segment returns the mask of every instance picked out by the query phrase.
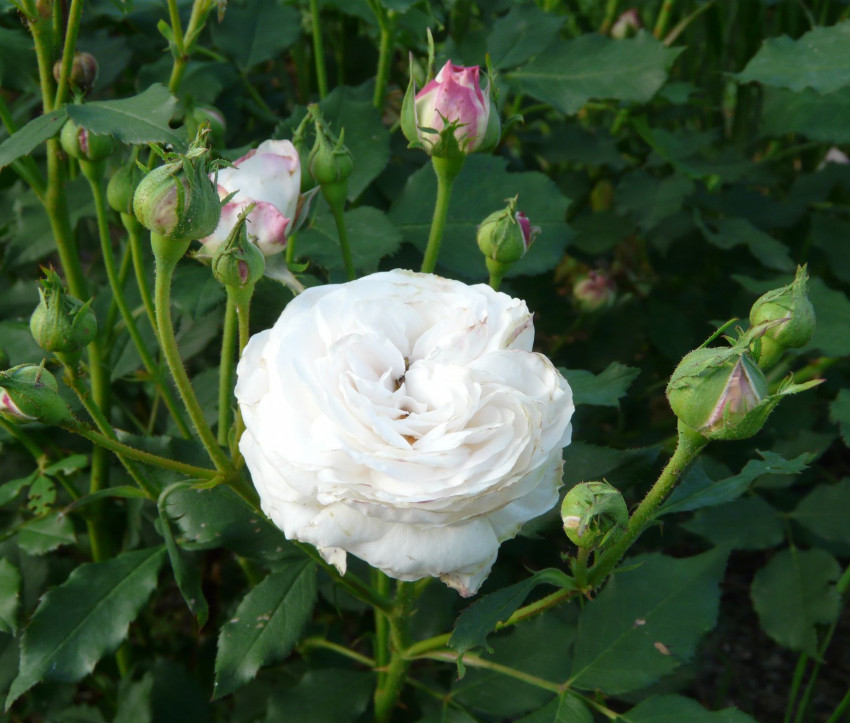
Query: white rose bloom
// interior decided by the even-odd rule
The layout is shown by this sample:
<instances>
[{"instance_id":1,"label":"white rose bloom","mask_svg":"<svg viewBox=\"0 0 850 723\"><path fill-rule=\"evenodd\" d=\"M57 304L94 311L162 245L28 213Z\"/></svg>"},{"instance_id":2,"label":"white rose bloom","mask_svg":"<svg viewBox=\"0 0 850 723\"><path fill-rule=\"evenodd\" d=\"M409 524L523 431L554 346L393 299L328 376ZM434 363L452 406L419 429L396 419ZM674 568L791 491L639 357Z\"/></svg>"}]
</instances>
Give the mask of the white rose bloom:
<instances>
[{"instance_id":1,"label":"white rose bloom","mask_svg":"<svg viewBox=\"0 0 850 723\"><path fill-rule=\"evenodd\" d=\"M236 393L247 428L239 443L266 513L290 538L311 543L344 574L348 551L401 581L436 576L465 596L474 594L488 575L502 541L514 537L524 522L549 510L557 501L562 472L562 448L570 443L573 402L569 385L546 357L532 352L533 324L525 303L483 285L473 286L427 274L393 271L374 274L349 283L310 288L290 302L273 328L252 337L238 366Z\"/></svg>"}]
</instances>

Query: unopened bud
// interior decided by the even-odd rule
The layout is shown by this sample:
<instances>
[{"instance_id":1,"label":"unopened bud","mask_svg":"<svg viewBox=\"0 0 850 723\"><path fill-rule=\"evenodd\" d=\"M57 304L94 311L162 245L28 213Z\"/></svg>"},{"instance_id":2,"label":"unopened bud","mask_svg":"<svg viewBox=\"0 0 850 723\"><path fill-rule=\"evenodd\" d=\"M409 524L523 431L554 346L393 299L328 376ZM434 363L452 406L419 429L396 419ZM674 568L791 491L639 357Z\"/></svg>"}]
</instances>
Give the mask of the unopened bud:
<instances>
[{"instance_id":1,"label":"unopened bud","mask_svg":"<svg viewBox=\"0 0 850 723\"><path fill-rule=\"evenodd\" d=\"M202 154L195 154L161 166L148 173L139 183L134 195L133 210L139 222L158 236L176 242L185 243L208 236L215 230L221 214L219 197L215 187L209 177L207 165Z\"/></svg>"},{"instance_id":2,"label":"unopened bud","mask_svg":"<svg viewBox=\"0 0 850 723\"><path fill-rule=\"evenodd\" d=\"M506 207L487 216L478 227L476 239L478 246L487 259L506 266L514 263L524 256L540 232L539 227L533 227L525 213L517 211L517 198L509 199Z\"/></svg>"},{"instance_id":3,"label":"unopened bud","mask_svg":"<svg viewBox=\"0 0 850 723\"><path fill-rule=\"evenodd\" d=\"M637 8L631 8L620 15L611 28L610 33L611 37L618 40L634 36L644 26Z\"/></svg>"},{"instance_id":4,"label":"unopened bud","mask_svg":"<svg viewBox=\"0 0 850 723\"><path fill-rule=\"evenodd\" d=\"M138 185L144 176L142 169L132 160L121 166L111 177L107 186L107 201L111 208L117 212L124 214L132 214L134 194Z\"/></svg>"},{"instance_id":5,"label":"unopened bud","mask_svg":"<svg viewBox=\"0 0 850 723\"><path fill-rule=\"evenodd\" d=\"M216 249L211 262L213 274L217 280L229 289L252 289L254 285L263 275L265 268L265 257L262 251L254 244L249 241L246 225L248 216L253 210L253 206L249 206L244 209L230 233L226 241Z\"/></svg>"},{"instance_id":6,"label":"unopened bud","mask_svg":"<svg viewBox=\"0 0 850 723\"><path fill-rule=\"evenodd\" d=\"M316 139L309 156L309 172L315 182L321 186L322 193L330 205L343 204L347 195L349 178L354 169L353 156L344 144L344 128L337 139L321 116L318 106L314 104L307 108L314 122Z\"/></svg>"},{"instance_id":7,"label":"unopened bud","mask_svg":"<svg viewBox=\"0 0 850 723\"><path fill-rule=\"evenodd\" d=\"M37 344L45 351L72 354L79 351L94 339L97 329L96 317L91 309L91 300L85 303L67 294L58 275L54 270L45 270L45 276L39 289L40 301L30 319L30 331Z\"/></svg>"},{"instance_id":8,"label":"unopened bud","mask_svg":"<svg viewBox=\"0 0 850 723\"><path fill-rule=\"evenodd\" d=\"M37 421L47 424L57 424L70 418L70 410L59 394L57 383L53 375L41 366L27 364L18 366L4 372L0 372L0 417L14 423L20 424Z\"/></svg>"},{"instance_id":9,"label":"unopened bud","mask_svg":"<svg viewBox=\"0 0 850 723\"><path fill-rule=\"evenodd\" d=\"M80 90L83 94L87 94L93 87L96 81L98 74L98 65L94 56L87 52L75 52L69 76L69 82L71 86ZM53 74L56 81L60 81L62 60L58 60L53 67Z\"/></svg>"},{"instance_id":10,"label":"unopened bud","mask_svg":"<svg viewBox=\"0 0 850 723\"><path fill-rule=\"evenodd\" d=\"M114 152L114 141L110 135L96 134L76 124L72 119L68 119L63 126L60 135L60 143L65 153L77 160L95 162L105 159Z\"/></svg>"},{"instance_id":11,"label":"unopened bud","mask_svg":"<svg viewBox=\"0 0 850 723\"><path fill-rule=\"evenodd\" d=\"M580 309L587 312L591 312L611 307L616 299L616 284L604 271L591 271L586 275L578 278L573 287L573 298Z\"/></svg>"},{"instance_id":12,"label":"unopened bud","mask_svg":"<svg viewBox=\"0 0 850 723\"><path fill-rule=\"evenodd\" d=\"M593 481L579 484L568 491L561 506L561 515L565 532L568 538L580 548L600 548L617 540L627 528L629 518L627 506L621 492L606 482Z\"/></svg>"},{"instance_id":13,"label":"unopened bud","mask_svg":"<svg viewBox=\"0 0 850 723\"><path fill-rule=\"evenodd\" d=\"M764 368L772 366L786 349L802 347L810 341L815 329L815 313L807 294L807 279L806 266L798 267L794 281L789 285L765 293L753 305L750 312L750 322L754 330L761 329L764 333L754 344L754 349L759 350L757 356L759 365Z\"/></svg>"}]
</instances>

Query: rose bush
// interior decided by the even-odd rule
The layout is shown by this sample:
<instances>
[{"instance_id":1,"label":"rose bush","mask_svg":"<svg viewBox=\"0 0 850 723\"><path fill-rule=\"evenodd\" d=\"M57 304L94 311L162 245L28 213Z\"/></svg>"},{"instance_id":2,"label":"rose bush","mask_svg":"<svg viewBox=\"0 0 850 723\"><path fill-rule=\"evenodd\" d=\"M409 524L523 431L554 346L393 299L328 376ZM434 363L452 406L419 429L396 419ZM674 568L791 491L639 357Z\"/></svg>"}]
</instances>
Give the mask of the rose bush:
<instances>
[{"instance_id":1,"label":"rose bush","mask_svg":"<svg viewBox=\"0 0 850 723\"><path fill-rule=\"evenodd\" d=\"M240 215L248 205L255 204L247 220L248 238L267 256L283 251L288 237L294 232L305 214L311 194L301 196L301 170L298 152L289 140L267 140L228 167L219 170L217 176L218 193L221 199L236 193L222 208L220 221L214 232L201 240L203 247L200 255L211 257L225 241Z\"/></svg>"},{"instance_id":2,"label":"rose bush","mask_svg":"<svg viewBox=\"0 0 850 723\"><path fill-rule=\"evenodd\" d=\"M349 283L308 289L289 304L273 328L252 337L239 364L236 392L247 429L239 443L266 513L290 538L309 542L343 572L348 551L401 581L435 575L467 597L475 593L491 569L501 542L515 536L523 523L556 504L563 465L561 451L571 440L572 393L566 381L546 357L532 352L533 319L524 302L480 285L473 286L427 274L395 271L374 274Z\"/></svg>"}]
</instances>

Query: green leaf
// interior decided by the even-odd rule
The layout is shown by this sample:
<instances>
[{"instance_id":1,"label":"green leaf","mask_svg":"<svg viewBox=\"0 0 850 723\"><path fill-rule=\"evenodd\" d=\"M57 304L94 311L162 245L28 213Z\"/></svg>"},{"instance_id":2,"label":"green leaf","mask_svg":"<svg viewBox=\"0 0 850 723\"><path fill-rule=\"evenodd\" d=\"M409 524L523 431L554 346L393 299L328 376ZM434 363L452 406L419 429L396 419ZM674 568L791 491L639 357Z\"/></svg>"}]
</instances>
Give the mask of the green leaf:
<instances>
[{"instance_id":1,"label":"green leaf","mask_svg":"<svg viewBox=\"0 0 850 723\"><path fill-rule=\"evenodd\" d=\"M639 369L623 365L617 362L612 362L604 371L597 375L587 371L559 369L567 379L573 392L573 400L576 405L591 405L619 407L619 399L625 395L630 385L641 374Z\"/></svg>"},{"instance_id":2,"label":"green leaf","mask_svg":"<svg viewBox=\"0 0 850 723\"><path fill-rule=\"evenodd\" d=\"M56 499L56 491L54 481L45 475L39 475L30 487L27 506L35 515L40 517L46 515L49 511Z\"/></svg>"},{"instance_id":3,"label":"green leaf","mask_svg":"<svg viewBox=\"0 0 850 723\"><path fill-rule=\"evenodd\" d=\"M786 88L796 91L812 88L820 93L828 93L850 85L850 20L831 27L818 27L806 33L797 40L784 36L766 39L757 53L737 77L739 82L758 82L768 85Z\"/></svg>"},{"instance_id":4,"label":"green leaf","mask_svg":"<svg viewBox=\"0 0 850 723\"><path fill-rule=\"evenodd\" d=\"M850 237L850 222L837 216L821 213L814 213L811 218L811 239L813 244L823 252L829 265L829 269L841 282L850 283L850 257L846 252L846 239ZM835 169L838 164L828 164L825 169L834 173L849 170L850 168ZM812 180L830 179L826 174L817 173ZM830 183L824 194L825 197L834 186ZM843 125L848 131L848 140L850 140L850 125ZM850 88L847 95L850 96Z\"/></svg>"},{"instance_id":5,"label":"green leaf","mask_svg":"<svg viewBox=\"0 0 850 723\"><path fill-rule=\"evenodd\" d=\"M526 255L512 267L507 276L542 273L555 267L560 260L571 233L564 220L569 202L550 179L538 172L507 173L507 159L488 155L472 155L466 159L462 170L454 184L438 264L468 278L487 279L487 273L483 255L477 247L476 228L487 215L505 207L506 198L519 194L518 209L526 213L532 224L541 228L542 232ZM424 166L409 177L403 190L391 208L390 218L408 241L424 251L430 229L436 195L436 179L432 168Z\"/></svg>"},{"instance_id":6,"label":"green leaf","mask_svg":"<svg viewBox=\"0 0 850 723\"><path fill-rule=\"evenodd\" d=\"M154 723L151 701L154 683L154 676L149 672L138 681L132 682L126 677L120 682L115 717L112 723Z\"/></svg>"},{"instance_id":7,"label":"green leaf","mask_svg":"<svg viewBox=\"0 0 850 723\"><path fill-rule=\"evenodd\" d=\"M577 441L571 443L564 451L564 484L571 486L580 482L606 478L613 483L617 477L623 476L617 471L629 468L633 465L650 465L657 459L660 449L655 447L621 450L594 445L585 442Z\"/></svg>"},{"instance_id":8,"label":"green leaf","mask_svg":"<svg viewBox=\"0 0 850 723\"><path fill-rule=\"evenodd\" d=\"M627 560L628 570L617 572L598 596L583 609L579 621L570 684L583 689L596 689L614 695L640 689L669 673L692 657L701 638L716 622L720 596L719 583L722 577L728 551L715 549L701 555L683 559L675 559L656 553Z\"/></svg>"},{"instance_id":9,"label":"green leaf","mask_svg":"<svg viewBox=\"0 0 850 723\"><path fill-rule=\"evenodd\" d=\"M542 708L517 720L517 723L593 723L594 719L592 714L582 700L565 692L555 698Z\"/></svg>"},{"instance_id":10,"label":"green leaf","mask_svg":"<svg viewBox=\"0 0 850 723\"><path fill-rule=\"evenodd\" d=\"M17 613L20 600L21 577L19 572L9 559L0 559L0 632L9 633L13 635L17 635Z\"/></svg>"},{"instance_id":11,"label":"green leaf","mask_svg":"<svg viewBox=\"0 0 850 723\"><path fill-rule=\"evenodd\" d=\"M463 611L457 620L448 645L461 654L458 663L459 672L463 675L462 657L465 652L476 647L484 647L490 650L487 641L488 635L496 629L497 624L506 621L524 601L535 587L541 584L548 584L560 588L574 588L574 580L561 571L553 568L538 571L528 578L522 581L481 597Z\"/></svg>"},{"instance_id":12,"label":"green leaf","mask_svg":"<svg viewBox=\"0 0 850 723\"><path fill-rule=\"evenodd\" d=\"M850 525L848 525L848 510L850 510L850 477L833 484L822 484L817 486L804 498L789 516L794 519L820 538L846 544L850 543Z\"/></svg>"},{"instance_id":13,"label":"green leaf","mask_svg":"<svg viewBox=\"0 0 850 723\"><path fill-rule=\"evenodd\" d=\"M267 716L264 720L268 723L278 723L282 721L297 721L297 723L349 723L360 719L369 704L374 685L374 677L370 672L322 668L314 670L308 670L294 687L277 692L269 699Z\"/></svg>"},{"instance_id":14,"label":"green leaf","mask_svg":"<svg viewBox=\"0 0 850 723\"><path fill-rule=\"evenodd\" d=\"M272 573L245 596L231 619L223 625L219 637L215 668L214 698L218 699L231 693L254 678L261 666L286 659L311 616L317 595L315 562L303 559L292 561L283 568Z\"/></svg>"},{"instance_id":15,"label":"green leaf","mask_svg":"<svg viewBox=\"0 0 850 723\"><path fill-rule=\"evenodd\" d=\"M668 48L649 34L642 32L632 39L616 40L594 33L589 33L574 39L560 40L544 50L531 62L505 76L518 86L521 91L552 105L565 114L575 114L590 99L613 99L630 102L644 103L650 100L664 83L671 65L682 50Z\"/></svg>"},{"instance_id":16,"label":"green leaf","mask_svg":"<svg viewBox=\"0 0 850 723\"><path fill-rule=\"evenodd\" d=\"M780 455L769 451L757 451L763 460L750 460L739 474L716 481L709 478L699 460L691 466L678 486L659 510L659 514L687 511L721 504L732 501L747 491L753 481L764 475L796 475L806 469L814 457L811 453L804 453L788 461Z\"/></svg>"},{"instance_id":17,"label":"green leaf","mask_svg":"<svg viewBox=\"0 0 850 723\"><path fill-rule=\"evenodd\" d=\"M735 219L720 219L707 223L697 216L697 224L706 240L713 245L722 249L729 249L739 245L744 245L765 267L781 271L793 271L796 266L795 262L791 259L786 246L757 228L748 220L739 218Z\"/></svg>"},{"instance_id":18,"label":"green leaf","mask_svg":"<svg viewBox=\"0 0 850 723\"><path fill-rule=\"evenodd\" d=\"M232 56L241 70L247 70L262 62L275 58L297 40L301 31L301 19L298 10L275 0L251 0L253 2L229 3L222 23L213 22L209 23L213 38L217 47Z\"/></svg>"},{"instance_id":19,"label":"green leaf","mask_svg":"<svg viewBox=\"0 0 850 723\"><path fill-rule=\"evenodd\" d=\"M626 713L622 714L616 719L617 723L678 723L686 721L690 723L756 723L755 719L745 713L733 708L728 708L718 711L709 711L705 709L696 701L679 695L655 695L643 701Z\"/></svg>"},{"instance_id":20,"label":"green leaf","mask_svg":"<svg viewBox=\"0 0 850 723\"><path fill-rule=\"evenodd\" d=\"M843 356L850 355L850 335L846 332L850 325L850 301L845 293L830 288L819 278L811 278L808 286L809 296L815 310L816 318L816 329L810 344L803 350L818 349L828 356Z\"/></svg>"},{"instance_id":21,"label":"green leaf","mask_svg":"<svg viewBox=\"0 0 850 723\"><path fill-rule=\"evenodd\" d=\"M69 475L76 471L84 469L88 466L88 456L83 454L75 454L64 458L46 467L43 471L45 475L54 475L58 474Z\"/></svg>"},{"instance_id":22,"label":"green leaf","mask_svg":"<svg viewBox=\"0 0 850 723\"><path fill-rule=\"evenodd\" d=\"M0 86L9 89L23 89L30 80L30 74L35 74L36 58L33 52L33 39L20 23L17 28L9 29L0 26Z\"/></svg>"},{"instance_id":23,"label":"green leaf","mask_svg":"<svg viewBox=\"0 0 850 723\"><path fill-rule=\"evenodd\" d=\"M830 405L829 417L832 422L838 424L844 441L845 445L850 446L850 389L841 389L836 397Z\"/></svg>"},{"instance_id":24,"label":"green leaf","mask_svg":"<svg viewBox=\"0 0 850 723\"><path fill-rule=\"evenodd\" d=\"M833 556L824 550L818 549L803 551L792 547L776 554L766 566L757 572L752 582L751 593L755 609L765 632L782 646L806 653L815 659L819 659L816 625L832 623L840 612L841 599L832 582L840 576L841 568Z\"/></svg>"},{"instance_id":25,"label":"green leaf","mask_svg":"<svg viewBox=\"0 0 850 723\"><path fill-rule=\"evenodd\" d=\"M68 116L66 106L49 113L39 116L28 123L0 144L0 170L17 159L28 154L39 145L57 134Z\"/></svg>"},{"instance_id":26,"label":"green leaf","mask_svg":"<svg viewBox=\"0 0 850 723\"><path fill-rule=\"evenodd\" d=\"M682 524L683 528L712 542L715 546L749 550L768 549L774 547L785 539L785 523L782 515L762 498L757 496L739 499L729 503L701 510L689 521Z\"/></svg>"},{"instance_id":27,"label":"green leaf","mask_svg":"<svg viewBox=\"0 0 850 723\"><path fill-rule=\"evenodd\" d=\"M208 604L202 590L201 570L195 559L180 547L175 539L171 526L171 522L163 506L159 510L160 530L165 540L166 547L174 576L181 594L189 609L195 617L200 628L206 624L209 614Z\"/></svg>"},{"instance_id":28,"label":"green leaf","mask_svg":"<svg viewBox=\"0 0 850 723\"><path fill-rule=\"evenodd\" d=\"M569 651L575 632L574 625L563 620L557 613L549 612L515 626L510 633L503 633L492 640L494 653L486 658L488 662L492 662L557 683L565 680L570 664ZM509 719L537 710L550 701L553 693L493 670L473 667L470 663L471 655L467 655L468 672L463 679L452 682L451 696L464 706L495 716L500 720Z\"/></svg>"},{"instance_id":29,"label":"green leaf","mask_svg":"<svg viewBox=\"0 0 850 723\"><path fill-rule=\"evenodd\" d=\"M74 544L76 539L72 522L67 516L58 511L47 516L35 519L25 524L18 533L18 545L27 553L33 555L42 555L66 544Z\"/></svg>"},{"instance_id":30,"label":"green leaf","mask_svg":"<svg viewBox=\"0 0 850 723\"><path fill-rule=\"evenodd\" d=\"M293 549L287 542L282 532L261 514L249 509L241 498L228 487L221 485L211 489L178 489L167 497L166 512L170 520L176 520L181 532L185 537L185 546L190 549L208 549L218 547L226 547L242 555L273 560L278 560L292 554Z\"/></svg>"},{"instance_id":31,"label":"green leaf","mask_svg":"<svg viewBox=\"0 0 850 723\"><path fill-rule=\"evenodd\" d=\"M3 506L15 498L19 494L21 490L30 485L36 480L39 475L37 470L30 475L26 477L15 479L0 485L0 506Z\"/></svg>"},{"instance_id":32,"label":"green leaf","mask_svg":"<svg viewBox=\"0 0 850 723\"><path fill-rule=\"evenodd\" d=\"M401 243L401 234L382 211L368 206L361 206L344 213L345 221L355 269L361 273L371 273L377 270L380 259L397 251ZM326 269L332 270L344 268L336 225L330 213L322 213L316 219L314 225L309 229L298 234L296 245L296 253L299 258L307 257Z\"/></svg>"},{"instance_id":33,"label":"green leaf","mask_svg":"<svg viewBox=\"0 0 850 723\"><path fill-rule=\"evenodd\" d=\"M172 144L178 150L185 149L186 143L182 136L174 132L168 125L175 112L177 100L166 87L160 84L154 84L140 94L120 100L90 102L78 105L67 105L67 113L78 124L94 133L109 135L124 143L135 144L155 142Z\"/></svg>"},{"instance_id":34,"label":"green leaf","mask_svg":"<svg viewBox=\"0 0 850 723\"><path fill-rule=\"evenodd\" d=\"M791 133L799 134L811 140L829 143L850 143L850 125L843 121L850 113L850 88L845 88L823 95L814 90L808 89L797 92L781 88L765 87L762 108L760 129L763 136L780 136Z\"/></svg>"},{"instance_id":35,"label":"green leaf","mask_svg":"<svg viewBox=\"0 0 850 723\"><path fill-rule=\"evenodd\" d=\"M559 31L565 20L564 16L544 12L533 4L513 6L509 12L494 23L487 41L487 46L493 68L503 69L517 66L534 56L549 45L557 38Z\"/></svg>"},{"instance_id":36,"label":"green leaf","mask_svg":"<svg viewBox=\"0 0 850 723\"><path fill-rule=\"evenodd\" d=\"M156 586L158 572L165 554L163 546L125 553L105 562L84 564L76 568L62 585L50 591L43 597L22 638L20 668L6 701L6 708L31 687L42 680L75 682L91 672L98 660L104 655L114 651L125 637L129 626Z\"/></svg>"},{"instance_id":37,"label":"green leaf","mask_svg":"<svg viewBox=\"0 0 850 723\"><path fill-rule=\"evenodd\" d=\"M664 221L680 211L685 201L696 189L695 183L687 178L677 175L659 179L642 169L627 175L617 188L616 206L619 213L628 212L633 213L642 229L647 232L653 230Z\"/></svg>"}]
</instances>

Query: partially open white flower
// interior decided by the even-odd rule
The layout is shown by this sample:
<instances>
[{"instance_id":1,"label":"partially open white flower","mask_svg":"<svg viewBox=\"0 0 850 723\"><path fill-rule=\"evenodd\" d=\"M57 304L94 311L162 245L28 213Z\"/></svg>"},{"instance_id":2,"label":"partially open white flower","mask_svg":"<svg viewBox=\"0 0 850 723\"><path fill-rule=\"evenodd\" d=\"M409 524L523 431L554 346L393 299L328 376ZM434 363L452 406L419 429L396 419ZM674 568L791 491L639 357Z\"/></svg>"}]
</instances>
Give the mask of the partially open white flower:
<instances>
[{"instance_id":1,"label":"partially open white flower","mask_svg":"<svg viewBox=\"0 0 850 723\"><path fill-rule=\"evenodd\" d=\"M573 406L570 387L547 358L532 351L533 321L525 303L482 285L473 286L427 274L396 271L374 274L346 284L310 288L290 302L273 328L252 337L239 364L236 393L247 428L239 444L266 512L288 537L311 543L344 573L347 551L402 581L435 575L467 597L476 592L494 564L500 543L515 536L523 523L556 505L562 472L562 448L570 443Z\"/></svg>"}]
</instances>

